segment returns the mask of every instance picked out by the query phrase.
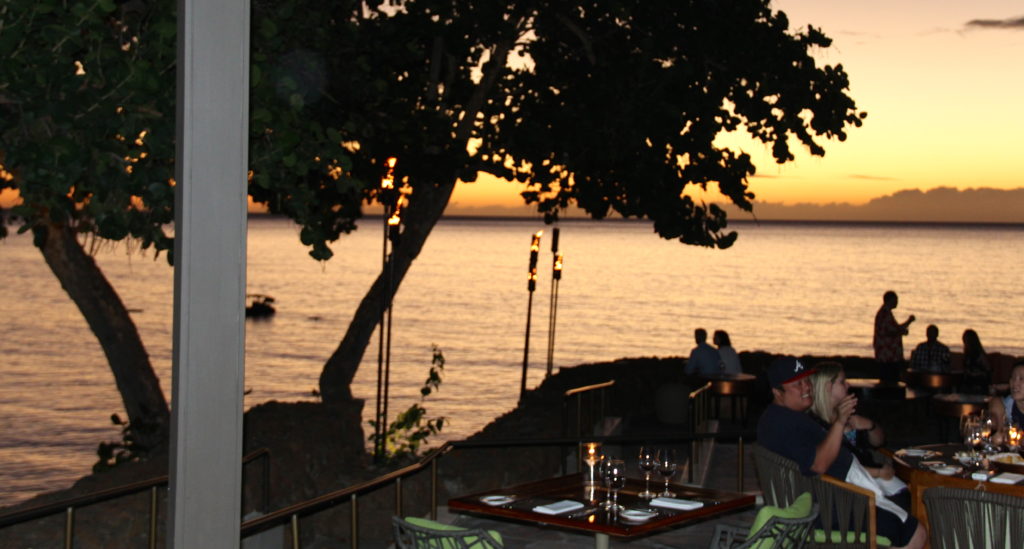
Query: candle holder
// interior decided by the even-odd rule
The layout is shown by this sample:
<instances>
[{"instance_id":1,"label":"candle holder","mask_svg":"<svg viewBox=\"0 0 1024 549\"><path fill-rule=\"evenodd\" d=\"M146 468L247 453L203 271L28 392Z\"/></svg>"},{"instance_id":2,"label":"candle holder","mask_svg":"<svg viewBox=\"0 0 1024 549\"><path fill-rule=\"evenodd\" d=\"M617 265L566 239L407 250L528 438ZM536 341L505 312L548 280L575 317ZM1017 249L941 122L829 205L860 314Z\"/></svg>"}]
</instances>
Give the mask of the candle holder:
<instances>
[{"instance_id":1,"label":"candle holder","mask_svg":"<svg viewBox=\"0 0 1024 549\"><path fill-rule=\"evenodd\" d=\"M595 442L589 442L581 445L581 453L582 461L584 465L583 470L583 482L585 486L596 486L600 481L597 466L599 461L600 451L600 445Z\"/></svg>"},{"instance_id":2,"label":"candle holder","mask_svg":"<svg viewBox=\"0 0 1024 549\"><path fill-rule=\"evenodd\" d=\"M1021 444L1022 436L1024 433L1021 428L1015 425L1010 425L1007 435L1007 445L1011 451L1018 451Z\"/></svg>"}]
</instances>

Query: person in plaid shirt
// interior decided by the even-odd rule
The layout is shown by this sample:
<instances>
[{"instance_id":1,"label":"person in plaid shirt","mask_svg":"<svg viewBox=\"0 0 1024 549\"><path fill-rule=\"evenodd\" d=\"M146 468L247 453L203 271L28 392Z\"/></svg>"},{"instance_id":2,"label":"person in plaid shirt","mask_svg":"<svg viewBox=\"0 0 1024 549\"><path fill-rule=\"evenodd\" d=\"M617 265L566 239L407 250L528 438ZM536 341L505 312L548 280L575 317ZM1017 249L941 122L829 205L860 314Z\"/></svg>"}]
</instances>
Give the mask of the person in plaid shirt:
<instances>
[{"instance_id":1,"label":"person in plaid shirt","mask_svg":"<svg viewBox=\"0 0 1024 549\"><path fill-rule=\"evenodd\" d=\"M949 347L937 340L939 332L938 328L934 325L929 325L926 330L926 334L927 340L919 344L914 350L911 355L911 368L918 370L937 373L948 373L950 370L950 352Z\"/></svg>"}]
</instances>

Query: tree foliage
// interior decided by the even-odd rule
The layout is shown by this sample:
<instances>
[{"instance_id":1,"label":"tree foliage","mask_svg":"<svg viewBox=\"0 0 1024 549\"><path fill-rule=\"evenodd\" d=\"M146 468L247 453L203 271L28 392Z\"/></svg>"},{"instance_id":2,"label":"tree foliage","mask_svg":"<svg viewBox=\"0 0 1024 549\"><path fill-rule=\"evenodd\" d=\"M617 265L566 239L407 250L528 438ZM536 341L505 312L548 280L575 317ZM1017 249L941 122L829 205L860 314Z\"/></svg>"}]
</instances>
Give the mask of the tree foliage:
<instances>
[{"instance_id":1,"label":"tree foliage","mask_svg":"<svg viewBox=\"0 0 1024 549\"><path fill-rule=\"evenodd\" d=\"M112 240L133 236L144 249L168 250L172 243L162 227L173 220L173 177L176 31L172 4L132 2L118 4L111 0L69 3L56 0L4 0L0 15L0 108L4 123L0 130L0 162L14 177L0 184L0 188L16 188L24 202L10 212L24 231L52 222Z\"/></svg>"}]
</instances>

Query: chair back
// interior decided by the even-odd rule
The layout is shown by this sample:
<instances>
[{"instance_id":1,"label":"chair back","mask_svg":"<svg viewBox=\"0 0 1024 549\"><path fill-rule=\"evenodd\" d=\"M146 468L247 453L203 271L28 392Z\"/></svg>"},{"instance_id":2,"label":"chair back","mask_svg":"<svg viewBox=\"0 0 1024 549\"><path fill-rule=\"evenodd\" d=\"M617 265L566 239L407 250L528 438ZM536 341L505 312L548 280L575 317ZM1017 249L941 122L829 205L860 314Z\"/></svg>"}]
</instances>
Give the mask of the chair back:
<instances>
[{"instance_id":1,"label":"chair back","mask_svg":"<svg viewBox=\"0 0 1024 549\"><path fill-rule=\"evenodd\" d=\"M724 524L717 524L709 549L759 549L768 548L791 549L802 549L807 541L811 530L818 515L818 505L814 504L807 516L798 518L784 518L777 516L773 516L752 536L746 538L747 532L741 528Z\"/></svg>"},{"instance_id":2,"label":"chair back","mask_svg":"<svg viewBox=\"0 0 1024 549\"><path fill-rule=\"evenodd\" d=\"M876 547L877 526L875 508L875 494L871 491L826 475L805 478L796 462L757 445L754 449L755 463L765 502L769 504L782 507L789 506L801 492L810 491L819 509L820 538L824 540L824 545L832 547Z\"/></svg>"},{"instance_id":3,"label":"chair back","mask_svg":"<svg viewBox=\"0 0 1024 549\"><path fill-rule=\"evenodd\" d=\"M771 505L779 507L788 507L803 492L812 492L810 478L803 476L795 462L771 451L759 445L754 445L753 450L756 470L762 491L765 503Z\"/></svg>"},{"instance_id":4,"label":"chair back","mask_svg":"<svg viewBox=\"0 0 1024 549\"><path fill-rule=\"evenodd\" d=\"M414 524L397 516L393 516L392 521L395 546L399 549L499 549L503 547L502 542L494 537L492 533L483 529L468 529L449 526L445 529L435 528Z\"/></svg>"},{"instance_id":5,"label":"chair back","mask_svg":"<svg viewBox=\"0 0 1024 549\"><path fill-rule=\"evenodd\" d=\"M947 487L934 487L926 490L923 495L930 527L929 536L931 547L935 549L957 548L962 549L980 549L984 548L1005 549L1024 547L1024 499L1010 495Z\"/></svg>"}]
</instances>

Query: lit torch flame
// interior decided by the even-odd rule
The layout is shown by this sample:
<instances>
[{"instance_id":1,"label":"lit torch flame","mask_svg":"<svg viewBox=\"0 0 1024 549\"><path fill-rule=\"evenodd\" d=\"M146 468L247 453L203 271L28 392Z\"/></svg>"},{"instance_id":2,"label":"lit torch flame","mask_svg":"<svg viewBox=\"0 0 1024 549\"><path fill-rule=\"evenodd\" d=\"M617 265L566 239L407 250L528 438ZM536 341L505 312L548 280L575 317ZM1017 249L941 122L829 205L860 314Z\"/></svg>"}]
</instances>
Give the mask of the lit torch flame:
<instances>
[{"instance_id":1,"label":"lit torch flame","mask_svg":"<svg viewBox=\"0 0 1024 549\"><path fill-rule=\"evenodd\" d=\"M397 157L389 157L386 162L387 170L381 181L381 189L394 189L394 168L397 162Z\"/></svg>"}]
</instances>

